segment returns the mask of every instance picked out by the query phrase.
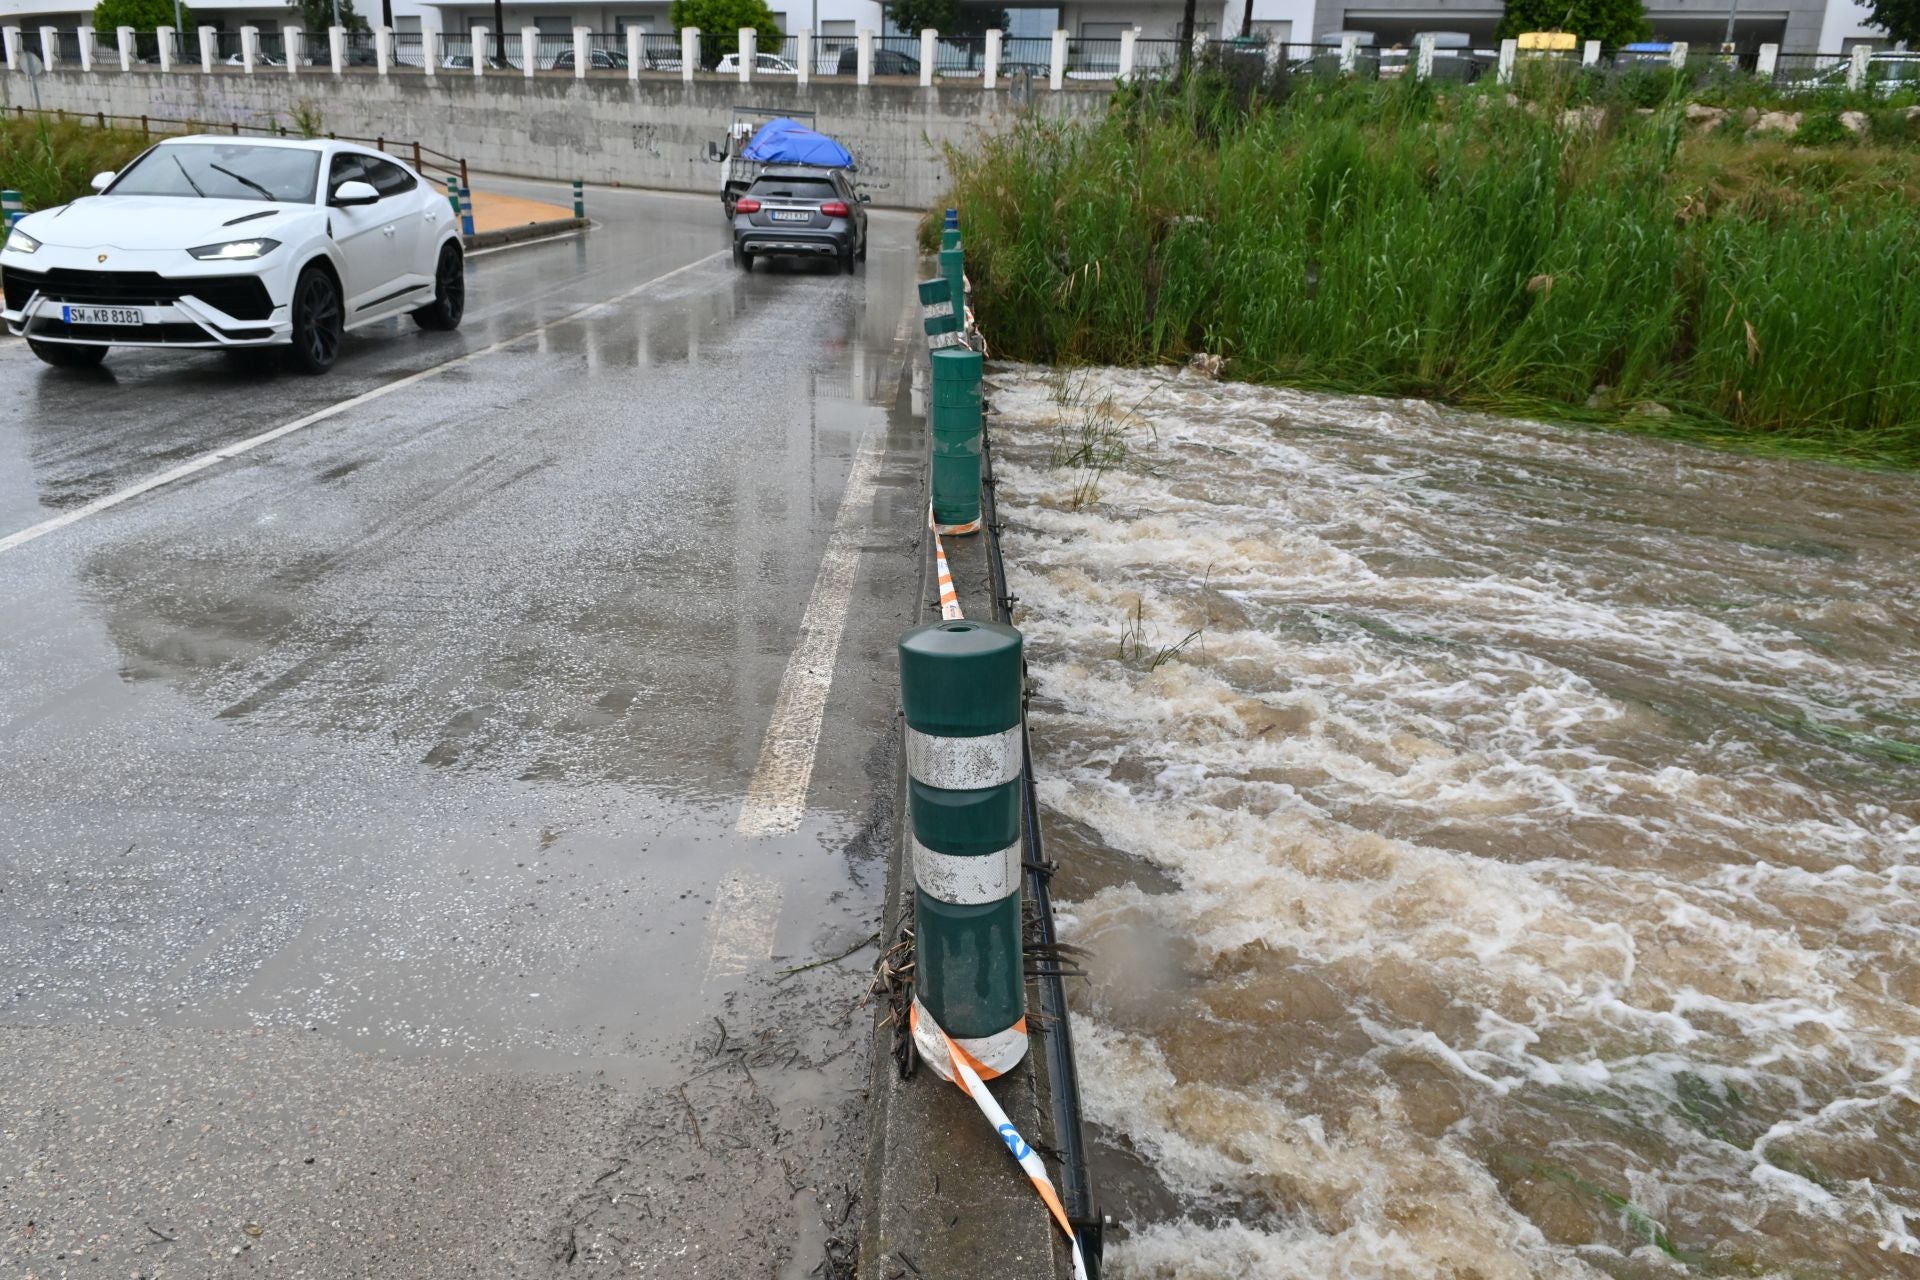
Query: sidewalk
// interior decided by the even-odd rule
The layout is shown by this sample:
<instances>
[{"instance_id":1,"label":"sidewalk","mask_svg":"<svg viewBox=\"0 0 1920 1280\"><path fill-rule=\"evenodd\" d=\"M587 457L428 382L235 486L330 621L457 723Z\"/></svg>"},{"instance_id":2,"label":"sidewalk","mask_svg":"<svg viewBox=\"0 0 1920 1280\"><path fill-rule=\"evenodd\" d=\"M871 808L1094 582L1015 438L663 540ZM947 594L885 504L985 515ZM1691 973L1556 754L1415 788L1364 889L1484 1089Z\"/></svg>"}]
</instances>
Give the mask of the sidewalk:
<instances>
[{"instance_id":1,"label":"sidewalk","mask_svg":"<svg viewBox=\"0 0 1920 1280\"><path fill-rule=\"evenodd\" d=\"M476 190L472 194L474 232L465 238L469 249L500 245L587 228L588 223L585 218L575 218L571 207Z\"/></svg>"}]
</instances>

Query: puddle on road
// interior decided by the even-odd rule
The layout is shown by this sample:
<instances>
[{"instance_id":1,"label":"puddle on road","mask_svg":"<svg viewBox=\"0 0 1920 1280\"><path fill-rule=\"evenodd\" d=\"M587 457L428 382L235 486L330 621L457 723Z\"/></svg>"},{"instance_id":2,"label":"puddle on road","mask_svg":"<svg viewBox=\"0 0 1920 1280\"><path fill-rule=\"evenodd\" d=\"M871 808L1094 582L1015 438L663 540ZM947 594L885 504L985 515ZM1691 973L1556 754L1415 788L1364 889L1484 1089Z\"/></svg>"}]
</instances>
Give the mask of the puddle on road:
<instances>
[{"instance_id":1,"label":"puddle on road","mask_svg":"<svg viewBox=\"0 0 1920 1280\"><path fill-rule=\"evenodd\" d=\"M1151 373L1000 370L992 377L1010 572L1035 667L1035 765L1062 874L1063 933L1094 952L1076 1031L1109 1194L1129 1201L1131 1236L1111 1250L1115 1277L1886 1276L1920 1271L1920 713L1920 482L1378 401L1243 387Z\"/></svg>"}]
</instances>

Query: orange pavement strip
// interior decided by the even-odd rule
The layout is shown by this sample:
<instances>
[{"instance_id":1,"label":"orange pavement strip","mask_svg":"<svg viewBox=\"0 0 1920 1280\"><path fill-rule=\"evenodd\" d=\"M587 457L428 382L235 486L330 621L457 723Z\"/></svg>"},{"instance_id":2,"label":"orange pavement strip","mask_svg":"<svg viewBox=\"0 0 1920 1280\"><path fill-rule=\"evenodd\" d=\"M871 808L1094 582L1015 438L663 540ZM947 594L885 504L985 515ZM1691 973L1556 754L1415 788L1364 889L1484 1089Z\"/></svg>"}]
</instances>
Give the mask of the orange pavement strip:
<instances>
[{"instance_id":1,"label":"orange pavement strip","mask_svg":"<svg viewBox=\"0 0 1920 1280\"><path fill-rule=\"evenodd\" d=\"M475 190L472 194L475 233L507 229L532 223L570 219L573 215L571 207Z\"/></svg>"}]
</instances>

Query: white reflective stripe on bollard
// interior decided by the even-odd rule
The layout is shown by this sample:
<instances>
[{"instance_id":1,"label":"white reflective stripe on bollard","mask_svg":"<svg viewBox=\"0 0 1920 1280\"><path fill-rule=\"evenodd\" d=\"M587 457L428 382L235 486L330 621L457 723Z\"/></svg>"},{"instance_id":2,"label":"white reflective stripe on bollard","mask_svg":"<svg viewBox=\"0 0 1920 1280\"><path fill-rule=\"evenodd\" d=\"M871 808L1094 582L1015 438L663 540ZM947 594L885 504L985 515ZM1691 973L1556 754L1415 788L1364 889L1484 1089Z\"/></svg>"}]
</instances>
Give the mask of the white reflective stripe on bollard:
<instances>
[{"instance_id":1,"label":"white reflective stripe on bollard","mask_svg":"<svg viewBox=\"0 0 1920 1280\"><path fill-rule=\"evenodd\" d=\"M1021 775L1024 758L1021 726L1017 724L1005 731L976 737L947 737L925 734L907 725L905 729L906 764L909 776L927 786L945 790L967 791L989 789L1016 781Z\"/></svg>"},{"instance_id":2,"label":"white reflective stripe on bollard","mask_svg":"<svg viewBox=\"0 0 1920 1280\"><path fill-rule=\"evenodd\" d=\"M916 838L912 838L913 865L916 884L932 898L955 905L979 905L1001 901L1017 891L1021 877L1021 844L1017 841L1004 849L985 855L957 855L938 852L926 847Z\"/></svg>"}]
</instances>

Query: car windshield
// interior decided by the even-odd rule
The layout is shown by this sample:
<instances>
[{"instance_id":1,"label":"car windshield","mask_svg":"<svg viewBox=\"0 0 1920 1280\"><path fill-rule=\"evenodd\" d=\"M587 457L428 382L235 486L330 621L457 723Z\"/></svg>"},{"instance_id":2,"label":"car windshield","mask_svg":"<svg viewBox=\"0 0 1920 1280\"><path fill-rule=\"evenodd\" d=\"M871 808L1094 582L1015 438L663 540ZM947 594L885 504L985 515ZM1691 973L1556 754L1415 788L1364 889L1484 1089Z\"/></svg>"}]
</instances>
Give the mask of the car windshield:
<instances>
[{"instance_id":1,"label":"car windshield","mask_svg":"<svg viewBox=\"0 0 1920 1280\"><path fill-rule=\"evenodd\" d=\"M115 195L151 195L306 203L315 199L320 155L316 151L235 143L171 143L155 147L121 173L109 191Z\"/></svg>"},{"instance_id":2,"label":"car windshield","mask_svg":"<svg viewBox=\"0 0 1920 1280\"><path fill-rule=\"evenodd\" d=\"M831 182L823 180L776 178L763 178L753 184L750 194L757 197L811 201L815 200L824 201L838 198L838 193Z\"/></svg>"}]
</instances>

